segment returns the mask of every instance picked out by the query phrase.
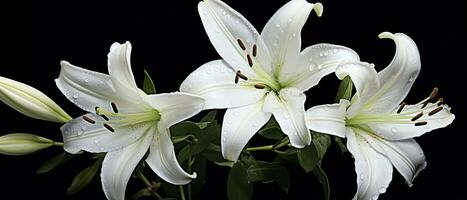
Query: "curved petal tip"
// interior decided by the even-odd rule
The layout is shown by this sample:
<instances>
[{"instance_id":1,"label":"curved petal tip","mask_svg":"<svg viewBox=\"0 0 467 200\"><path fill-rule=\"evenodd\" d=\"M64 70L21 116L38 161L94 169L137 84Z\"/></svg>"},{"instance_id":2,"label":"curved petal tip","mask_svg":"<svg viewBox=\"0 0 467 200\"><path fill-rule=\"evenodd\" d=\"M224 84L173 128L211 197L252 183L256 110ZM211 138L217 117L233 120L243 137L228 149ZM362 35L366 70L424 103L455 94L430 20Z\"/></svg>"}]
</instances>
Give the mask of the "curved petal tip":
<instances>
[{"instance_id":1,"label":"curved petal tip","mask_svg":"<svg viewBox=\"0 0 467 200\"><path fill-rule=\"evenodd\" d=\"M381 39L394 39L395 37L395 35L393 33L389 32L383 32L381 33L377 36Z\"/></svg>"},{"instance_id":2,"label":"curved petal tip","mask_svg":"<svg viewBox=\"0 0 467 200\"><path fill-rule=\"evenodd\" d=\"M322 4L318 2L319 3L315 3L313 6L313 9L319 18L320 16L321 18L323 11L323 6Z\"/></svg>"}]
</instances>

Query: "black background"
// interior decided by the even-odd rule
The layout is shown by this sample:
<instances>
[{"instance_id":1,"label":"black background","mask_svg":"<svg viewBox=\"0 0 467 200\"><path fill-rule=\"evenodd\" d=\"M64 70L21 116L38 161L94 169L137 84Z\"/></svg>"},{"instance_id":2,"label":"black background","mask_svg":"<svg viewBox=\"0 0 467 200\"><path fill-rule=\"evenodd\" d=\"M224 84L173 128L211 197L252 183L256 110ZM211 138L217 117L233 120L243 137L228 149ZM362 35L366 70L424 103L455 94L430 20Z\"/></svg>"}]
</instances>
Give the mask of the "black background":
<instances>
[{"instance_id":1,"label":"black background","mask_svg":"<svg viewBox=\"0 0 467 200\"><path fill-rule=\"evenodd\" d=\"M14 5L0 3L0 20L2 44L0 59L0 75L26 83L39 89L48 95L74 117L84 113L64 98L55 86L54 80L60 71L59 60L66 60L76 65L93 70L106 72L107 54L111 43L129 41L133 44L132 60L133 70L137 80L142 80L142 69L148 69L154 79L158 93L176 91L183 80L189 73L204 63L219 58L209 41L198 17L196 0L182 1L154 1L150 4L122 3L87 3L80 1L69 1L65 3L18 3ZM434 86L440 87L440 95L446 99L457 119L449 127L430 132L417 140L423 148L427 157L428 166L415 181L412 189L406 186L402 177L394 170L393 180L386 193L379 199L467 199L467 171L465 148L465 132L462 128L465 118L464 93L467 62L466 35L467 8L454 0L438 2L397 0L376 2L350 1L323 1L324 15L318 19L313 13L302 31L302 47L324 42L345 45L357 51L363 61L375 63L379 71L391 61L394 51L394 44L389 40L378 40L377 35L382 31L403 32L413 38L419 47L422 60L422 70L406 101L414 103L428 95ZM98 179L94 180L91 187L71 197L64 194L74 175L91 162L86 159L75 160L45 175L36 175L35 171L41 162L62 151L58 148L52 148L29 156L17 157L0 155L0 199L105 199ZM349 154L341 155L334 144L324 161L324 168L330 178L332 199L351 199L356 191L356 185L353 161ZM255 199L322 199L321 187L313 176L291 167L292 183L289 194L282 193L275 185L255 185ZM60 124L34 120L19 114L1 103L0 112L2 117L0 133L27 132L61 141ZM284 0L260 1L256 0L231 0L226 2L241 13L260 31L274 11L288 1ZM211 165L205 189L197 199L225 199L227 169ZM307 108L315 105L332 102L339 82L332 74L322 80L321 84L307 92ZM128 196L142 185L136 180L129 183Z\"/></svg>"}]
</instances>

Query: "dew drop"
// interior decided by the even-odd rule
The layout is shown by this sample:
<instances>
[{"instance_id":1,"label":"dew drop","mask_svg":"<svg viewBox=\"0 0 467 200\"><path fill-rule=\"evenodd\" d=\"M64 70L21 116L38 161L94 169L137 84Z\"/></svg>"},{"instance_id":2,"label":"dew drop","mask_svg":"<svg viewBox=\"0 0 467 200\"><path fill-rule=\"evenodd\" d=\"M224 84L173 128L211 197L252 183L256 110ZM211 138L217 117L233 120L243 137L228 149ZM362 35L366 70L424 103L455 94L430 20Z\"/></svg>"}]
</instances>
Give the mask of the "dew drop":
<instances>
[{"instance_id":1,"label":"dew drop","mask_svg":"<svg viewBox=\"0 0 467 200\"><path fill-rule=\"evenodd\" d=\"M257 127L258 125L258 123L254 123L253 126L253 127Z\"/></svg>"},{"instance_id":2,"label":"dew drop","mask_svg":"<svg viewBox=\"0 0 467 200\"><path fill-rule=\"evenodd\" d=\"M208 15L208 12L206 11L203 12L204 15Z\"/></svg>"},{"instance_id":3,"label":"dew drop","mask_svg":"<svg viewBox=\"0 0 467 200\"><path fill-rule=\"evenodd\" d=\"M238 112L234 112L234 115L237 116L240 114Z\"/></svg>"},{"instance_id":4,"label":"dew drop","mask_svg":"<svg viewBox=\"0 0 467 200\"><path fill-rule=\"evenodd\" d=\"M222 31L219 29L220 28L216 29L216 33L220 33Z\"/></svg>"},{"instance_id":5,"label":"dew drop","mask_svg":"<svg viewBox=\"0 0 467 200\"><path fill-rule=\"evenodd\" d=\"M359 178L362 180L365 178L364 174L361 174Z\"/></svg>"},{"instance_id":6,"label":"dew drop","mask_svg":"<svg viewBox=\"0 0 467 200\"><path fill-rule=\"evenodd\" d=\"M94 140L94 143L97 144L99 143L99 140Z\"/></svg>"},{"instance_id":7,"label":"dew drop","mask_svg":"<svg viewBox=\"0 0 467 200\"><path fill-rule=\"evenodd\" d=\"M193 87L192 83L191 85L190 83L188 86L189 89L192 89Z\"/></svg>"},{"instance_id":8,"label":"dew drop","mask_svg":"<svg viewBox=\"0 0 467 200\"><path fill-rule=\"evenodd\" d=\"M415 75L413 75L409 78L408 82L410 83L414 82L415 78Z\"/></svg>"},{"instance_id":9,"label":"dew drop","mask_svg":"<svg viewBox=\"0 0 467 200\"><path fill-rule=\"evenodd\" d=\"M292 36L292 38L295 38L296 37L296 33L293 33Z\"/></svg>"},{"instance_id":10,"label":"dew drop","mask_svg":"<svg viewBox=\"0 0 467 200\"><path fill-rule=\"evenodd\" d=\"M211 74L211 71L209 70L205 70L205 73L209 75Z\"/></svg>"},{"instance_id":11,"label":"dew drop","mask_svg":"<svg viewBox=\"0 0 467 200\"><path fill-rule=\"evenodd\" d=\"M289 119L291 117L288 115L284 115L285 120L286 119Z\"/></svg>"},{"instance_id":12,"label":"dew drop","mask_svg":"<svg viewBox=\"0 0 467 200\"><path fill-rule=\"evenodd\" d=\"M75 99L76 99L80 96L77 94L73 94L72 98L73 97Z\"/></svg>"},{"instance_id":13,"label":"dew drop","mask_svg":"<svg viewBox=\"0 0 467 200\"><path fill-rule=\"evenodd\" d=\"M227 14L225 10L222 10L222 15L226 16L225 15Z\"/></svg>"},{"instance_id":14,"label":"dew drop","mask_svg":"<svg viewBox=\"0 0 467 200\"><path fill-rule=\"evenodd\" d=\"M333 52L335 54L339 51L337 49L333 49L332 53Z\"/></svg>"},{"instance_id":15,"label":"dew drop","mask_svg":"<svg viewBox=\"0 0 467 200\"><path fill-rule=\"evenodd\" d=\"M397 128L393 127L392 126L391 131L393 134L394 134L398 132Z\"/></svg>"},{"instance_id":16,"label":"dew drop","mask_svg":"<svg viewBox=\"0 0 467 200\"><path fill-rule=\"evenodd\" d=\"M86 126L82 126L81 129L83 131L84 131L88 128Z\"/></svg>"},{"instance_id":17,"label":"dew drop","mask_svg":"<svg viewBox=\"0 0 467 200\"><path fill-rule=\"evenodd\" d=\"M279 24L274 25L278 28L280 28L282 26Z\"/></svg>"},{"instance_id":18,"label":"dew drop","mask_svg":"<svg viewBox=\"0 0 467 200\"><path fill-rule=\"evenodd\" d=\"M289 18L288 21L290 23L294 20L291 18Z\"/></svg>"},{"instance_id":19,"label":"dew drop","mask_svg":"<svg viewBox=\"0 0 467 200\"><path fill-rule=\"evenodd\" d=\"M320 52L319 55L321 57L325 56L324 55L323 52Z\"/></svg>"},{"instance_id":20,"label":"dew drop","mask_svg":"<svg viewBox=\"0 0 467 200\"><path fill-rule=\"evenodd\" d=\"M323 55L323 56L327 57L325 56L328 56L328 52L324 52Z\"/></svg>"},{"instance_id":21,"label":"dew drop","mask_svg":"<svg viewBox=\"0 0 467 200\"><path fill-rule=\"evenodd\" d=\"M88 81L90 80L86 79L83 81L87 84L90 82Z\"/></svg>"}]
</instances>

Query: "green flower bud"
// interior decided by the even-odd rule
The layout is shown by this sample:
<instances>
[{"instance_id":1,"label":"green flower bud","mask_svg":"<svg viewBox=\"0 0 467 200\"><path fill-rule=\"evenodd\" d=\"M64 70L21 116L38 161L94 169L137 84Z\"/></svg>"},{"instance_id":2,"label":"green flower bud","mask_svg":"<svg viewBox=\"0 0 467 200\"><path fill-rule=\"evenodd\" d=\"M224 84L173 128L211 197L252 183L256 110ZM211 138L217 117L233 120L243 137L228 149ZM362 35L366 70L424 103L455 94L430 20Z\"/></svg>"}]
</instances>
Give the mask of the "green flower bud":
<instances>
[{"instance_id":1,"label":"green flower bud","mask_svg":"<svg viewBox=\"0 0 467 200\"><path fill-rule=\"evenodd\" d=\"M26 155L52 146L56 143L49 139L35 135L31 134L23 133L13 133L1 136L0 137L0 153L8 155Z\"/></svg>"}]
</instances>

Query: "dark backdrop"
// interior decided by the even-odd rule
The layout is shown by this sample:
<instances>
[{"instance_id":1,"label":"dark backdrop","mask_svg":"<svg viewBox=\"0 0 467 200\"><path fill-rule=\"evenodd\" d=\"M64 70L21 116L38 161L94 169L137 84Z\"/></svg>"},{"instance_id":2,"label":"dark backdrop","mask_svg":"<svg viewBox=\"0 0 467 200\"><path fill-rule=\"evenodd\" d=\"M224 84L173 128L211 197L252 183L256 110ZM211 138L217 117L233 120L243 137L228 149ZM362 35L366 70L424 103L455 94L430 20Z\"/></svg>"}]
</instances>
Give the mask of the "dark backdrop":
<instances>
[{"instance_id":1,"label":"dark backdrop","mask_svg":"<svg viewBox=\"0 0 467 200\"><path fill-rule=\"evenodd\" d=\"M73 1L66 3L20 3L12 4L0 3L0 21L2 40L2 52L0 56L0 75L30 84L49 95L74 117L84 113L67 101L56 88L53 80L59 75L59 60L67 60L74 64L93 70L106 72L107 52L112 42L130 41L133 45L132 64L136 80L142 80L142 69L149 69L159 92L177 91L179 85L188 74L202 64L219 57L210 43L203 29L197 13L197 0L181 1L154 1L150 4L122 3L112 3L102 4ZM356 1L324 1L324 15L318 19L313 13L302 32L303 47L322 42L341 44L355 49L364 61L375 63L379 71L391 61L395 46L388 40L378 40L377 35L381 32L386 31L406 33L416 41L420 50L422 61L422 70L408 98L408 102L414 103L428 95L434 86L438 86L441 94L452 108L457 120L447 128L433 131L417 139L426 153L428 166L416 180L412 189L406 186L403 179L395 170L393 180L387 191L380 199L467 199L466 189L465 132L462 128L465 118L464 94L467 53L465 46L466 7L454 0L431 3L427 1L398 1L370 2ZM73 161L45 175L36 175L35 171L41 162L61 151L55 147L29 156L15 157L0 155L0 199L104 199L99 180L95 179L89 188L78 194L70 196L64 194L74 175L90 163L85 159ZM334 144L325 159L324 166L331 181L332 199L351 199L357 189L353 161L349 154L341 155ZM272 195L270 199L320 199L322 195L321 187L311 174L306 174L297 168L291 168L292 182L289 194L282 193L275 185L255 185L255 200ZM61 139L59 124L37 121L19 114L5 105L0 104L2 120L0 133L24 132L33 133L57 140ZM270 17L287 0L231 0L226 2L243 14L260 30ZM211 165L206 185L198 199L224 199L228 169ZM336 77L331 75L323 80L319 86L308 91L307 108L314 105L332 102L338 85ZM129 186L131 191L143 185L134 180Z\"/></svg>"}]
</instances>

